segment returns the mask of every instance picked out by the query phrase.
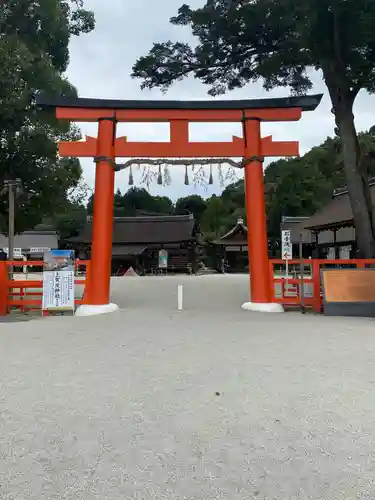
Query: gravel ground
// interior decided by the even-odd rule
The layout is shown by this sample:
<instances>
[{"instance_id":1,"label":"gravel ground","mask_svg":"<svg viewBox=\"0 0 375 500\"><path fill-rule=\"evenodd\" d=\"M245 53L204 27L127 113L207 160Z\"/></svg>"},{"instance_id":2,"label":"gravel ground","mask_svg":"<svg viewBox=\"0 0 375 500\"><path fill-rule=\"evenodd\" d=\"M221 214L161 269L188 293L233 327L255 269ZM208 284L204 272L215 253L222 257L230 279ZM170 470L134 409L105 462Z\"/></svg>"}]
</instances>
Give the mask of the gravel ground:
<instances>
[{"instance_id":1,"label":"gravel ground","mask_svg":"<svg viewBox=\"0 0 375 500\"><path fill-rule=\"evenodd\" d=\"M124 309L114 315L86 318L46 318L28 322L0 324L0 500L120 500L133 499L208 500L373 499L375 495L375 411L374 386L375 324L371 319L331 318L295 313L272 315L244 312L238 307L247 297L247 280L242 277L184 277L186 311L176 312L176 288L179 278L157 279L122 278L113 281L113 297Z\"/></svg>"}]
</instances>

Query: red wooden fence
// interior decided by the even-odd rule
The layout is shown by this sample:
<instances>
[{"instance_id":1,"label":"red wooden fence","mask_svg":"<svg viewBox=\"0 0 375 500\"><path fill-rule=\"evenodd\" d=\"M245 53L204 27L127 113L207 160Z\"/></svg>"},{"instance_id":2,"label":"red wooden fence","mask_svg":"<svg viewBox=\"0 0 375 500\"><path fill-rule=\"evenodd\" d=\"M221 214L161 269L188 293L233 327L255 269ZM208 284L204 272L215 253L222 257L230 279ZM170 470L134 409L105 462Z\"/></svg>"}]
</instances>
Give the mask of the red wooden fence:
<instances>
[{"instance_id":1,"label":"red wooden fence","mask_svg":"<svg viewBox=\"0 0 375 500\"><path fill-rule=\"evenodd\" d=\"M41 310L42 304L42 292L43 284L42 280L9 280L8 272L10 264L15 267L32 266L44 267L43 261L12 261L0 261L0 316L7 315L12 308L17 308L22 311L31 310ZM307 259L302 261L305 269L309 267L309 274L303 278L304 288L308 287L310 292L304 296L304 306L320 313L323 307L321 284L321 270L325 268L358 268L375 267L375 259L330 260ZM285 278L285 261L278 259L269 260L271 278L270 283L274 301L288 307L301 306L301 297L300 260L292 260L288 262L289 274L293 274L293 268L296 268L295 276ZM75 284L84 285L84 294L82 299L76 299L76 305L89 303L89 289L91 266L89 261L78 261L76 265L80 267L84 266L86 270L85 277L75 279ZM280 276L275 276L276 266L284 269L279 271Z\"/></svg>"},{"instance_id":2,"label":"red wooden fence","mask_svg":"<svg viewBox=\"0 0 375 500\"><path fill-rule=\"evenodd\" d=\"M295 277L285 278L285 260L273 259L269 261L270 263L271 286L273 297L273 301L281 304L286 307L295 307L301 305L301 288L300 267L301 263L306 268L310 268L309 275L303 277L304 291L308 286L310 293L305 295L304 300L304 306L312 309L318 313L322 312L323 306L323 301L321 283L321 270L325 268L358 268L375 267L375 259L328 260L326 259L307 259L302 261L298 260L291 260L288 262L289 270L289 275L296 267ZM284 275L284 276L275 276L275 270L276 266L283 266L283 272L279 273Z\"/></svg>"},{"instance_id":3,"label":"red wooden fence","mask_svg":"<svg viewBox=\"0 0 375 500\"><path fill-rule=\"evenodd\" d=\"M43 280L9 280L9 276L8 272L11 265L18 268L37 266L43 268L43 261L0 261L0 316L7 315L12 308L17 308L24 312L27 310L41 310L42 306L43 284ZM83 298L74 300L77 305L88 303L89 289L88 285L89 281L90 265L90 261L77 261L76 266L85 267L86 272L84 278L76 277L75 284L84 286L84 291Z\"/></svg>"}]
</instances>

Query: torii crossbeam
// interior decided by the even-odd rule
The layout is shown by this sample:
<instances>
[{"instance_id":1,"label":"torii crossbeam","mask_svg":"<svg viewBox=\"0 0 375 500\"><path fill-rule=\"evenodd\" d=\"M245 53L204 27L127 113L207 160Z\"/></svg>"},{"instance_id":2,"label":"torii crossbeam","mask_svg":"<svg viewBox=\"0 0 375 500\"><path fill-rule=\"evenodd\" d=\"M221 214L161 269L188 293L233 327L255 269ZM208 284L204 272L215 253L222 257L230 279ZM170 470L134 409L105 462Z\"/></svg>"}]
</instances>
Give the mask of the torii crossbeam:
<instances>
[{"instance_id":1,"label":"torii crossbeam","mask_svg":"<svg viewBox=\"0 0 375 500\"><path fill-rule=\"evenodd\" d=\"M322 95L297 97L227 101L137 101L70 98L50 98L43 96L37 97L37 104L46 108L56 108L56 118L76 122L98 122L98 138L87 137L85 141L69 142L59 142L59 154L65 157L94 157L96 164L92 251L92 269L89 287L90 310L99 313L109 310L114 192L115 157L188 158L200 157L223 158L242 158L244 166L250 283L250 301L243 305L246 310L277 311L280 305L272 303L271 282L269 274L268 251L263 174L263 160L267 157L297 156L299 152L298 142L274 142L271 136L261 138L261 122L297 121L301 118L302 112L314 110L320 103ZM116 137L116 126L117 122L170 122L170 142L129 142L126 137ZM190 122L239 122L243 124L243 137L233 137L227 142L189 142L189 126Z\"/></svg>"}]
</instances>

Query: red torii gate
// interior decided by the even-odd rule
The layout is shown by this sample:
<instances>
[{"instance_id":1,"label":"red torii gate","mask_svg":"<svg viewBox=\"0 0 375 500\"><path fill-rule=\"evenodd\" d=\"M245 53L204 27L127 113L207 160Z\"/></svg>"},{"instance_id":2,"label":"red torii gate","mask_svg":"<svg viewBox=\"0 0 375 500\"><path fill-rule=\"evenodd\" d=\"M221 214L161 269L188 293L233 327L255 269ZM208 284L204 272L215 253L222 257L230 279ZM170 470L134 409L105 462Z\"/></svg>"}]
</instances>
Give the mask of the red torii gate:
<instances>
[{"instance_id":1,"label":"red torii gate","mask_svg":"<svg viewBox=\"0 0 375 500\"><path fill-rule=\"evenodd\" d=\"M46 108L56 108L56 118L77 122L98 122L98 138L86 137L85 141L59 142L59 154L63 157L94 157L96 169L91 265L92 269L89 286L89 302L93 307L87 306L93 314L112 310L109 303L112 248L115 161L115 157L195 158L200 157L223 158L242 157L245 171L245 191L248 232L248 244L251 302L244 304L243 308L253 310L278 311L281 306L272 303L269 270L263 174L263 162L265 157L297 156L299 152L298 142L274 142L271 136L261 138L261 122L298 121L304 112L314 110L320 103L322 95L297 97L227 101L136 101L75 98L50 98L43 96L37 97L37 104ZM170 142L128 142L126 137L116 137L116 126L117 122L170 122ZM243 137L232 137L231 142L189 142L189 126L190 122L241 122L243 126Z\"/></svg>"}]
</instances>

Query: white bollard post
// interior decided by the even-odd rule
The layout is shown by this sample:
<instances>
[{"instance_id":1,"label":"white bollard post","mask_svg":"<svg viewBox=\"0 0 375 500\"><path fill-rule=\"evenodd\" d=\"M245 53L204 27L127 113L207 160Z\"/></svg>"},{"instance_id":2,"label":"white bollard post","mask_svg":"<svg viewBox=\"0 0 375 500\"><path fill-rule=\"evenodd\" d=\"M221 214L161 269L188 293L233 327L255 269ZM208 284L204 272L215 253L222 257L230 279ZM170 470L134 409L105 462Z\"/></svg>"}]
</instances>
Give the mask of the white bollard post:
<instances>
[{"instance_id":1,"label":"white bollard post","mask_svg":"<svg viewBox=\"0 0 375 500\"><path fill-rule=\"evenodd\" d=\"M183 285L181 284L178 285L177 303L178 310L183 310Z\"/></svg>"}]
</instances>

